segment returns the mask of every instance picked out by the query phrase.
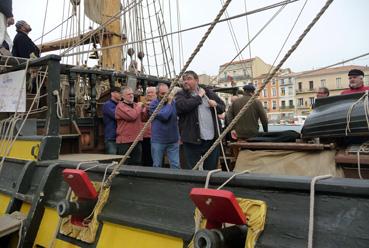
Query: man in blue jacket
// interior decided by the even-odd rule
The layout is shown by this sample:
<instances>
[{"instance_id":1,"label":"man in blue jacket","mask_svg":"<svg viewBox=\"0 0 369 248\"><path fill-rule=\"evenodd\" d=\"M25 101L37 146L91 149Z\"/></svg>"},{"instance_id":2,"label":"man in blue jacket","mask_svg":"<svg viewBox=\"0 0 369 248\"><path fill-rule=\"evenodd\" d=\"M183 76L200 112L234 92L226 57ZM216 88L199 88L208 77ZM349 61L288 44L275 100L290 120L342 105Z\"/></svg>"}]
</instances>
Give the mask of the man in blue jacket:
<instances>
[{"instance_id":1,"label":"man in blue jacket","mask_svg":"<svg viewBox=\"0 0 369 248\"><path fill-rule=\"evenodd\" d=\"M117 126L115 117L115 113L116 107L118 103L121 99L121 96L120 87L112 87L110 91L111 93L111 98L103 104L103 115L104 129L105 151L108 154L117 154L116 133Z\"/></svg>"},{"instance_id":2,"label":"man in blue jacket","mask_svg":"<svg viewBox=\"0 0 369 248\"><path fill-rule=\"evenodd\" d=\"M182 143L183 141L184 153L187 164L187 169L192 169L200 159L212 145L218 136L217 129L218 122L216 116L223 113L225 110L225 104L217 95L208 88L204 89L199 86L199 79L197 74L193 71L186 71L183 76L183 90L178 92L176 95L176 108L179 118L179 127ZM219 150L217 147L204 162L203 167L206 170L212 170L217 167L219 155Z\"/></svg>"},{"instance_id":3,"label":"man in blue jacket","mask_svg":"<svg viewBox=\"0 0 369 248\"><path fill-rule=\"evenodd\" d=\"M170 163L170 167L176 169L180 169L179 160L179 135L177 117L175 102L171 96L170 96L165 104L153 121L151 127L151 150L153 162L153 167L161 167L164 154L166 154ZM158 98L154 100L150 103L150 114L152 114L158 105L161 100L168 91L168 87L165 83L160 83L157 87L157 92Z\"/></svg>"}]
</instances>

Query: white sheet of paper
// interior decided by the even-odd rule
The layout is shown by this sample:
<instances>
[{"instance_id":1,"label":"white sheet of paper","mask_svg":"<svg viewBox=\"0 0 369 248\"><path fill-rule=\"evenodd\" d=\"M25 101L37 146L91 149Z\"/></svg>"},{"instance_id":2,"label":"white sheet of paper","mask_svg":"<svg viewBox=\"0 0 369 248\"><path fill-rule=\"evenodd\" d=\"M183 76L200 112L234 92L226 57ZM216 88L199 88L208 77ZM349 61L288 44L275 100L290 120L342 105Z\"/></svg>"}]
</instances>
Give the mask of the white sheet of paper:
<instances>
[{"instance_id":1,"label":"white sheet of paper","mask_svg":"<svg viewBox=\"0 0 369 248\"><path fill-rule=\"evenodd\" d=\"M25 76L26 70L22 70L20 71L13 72L2 74L0 76L0 112L16 112L16 110L19 112L26 112L26 93L25 86L26 74Z\"/></svg>"}]
</instances>

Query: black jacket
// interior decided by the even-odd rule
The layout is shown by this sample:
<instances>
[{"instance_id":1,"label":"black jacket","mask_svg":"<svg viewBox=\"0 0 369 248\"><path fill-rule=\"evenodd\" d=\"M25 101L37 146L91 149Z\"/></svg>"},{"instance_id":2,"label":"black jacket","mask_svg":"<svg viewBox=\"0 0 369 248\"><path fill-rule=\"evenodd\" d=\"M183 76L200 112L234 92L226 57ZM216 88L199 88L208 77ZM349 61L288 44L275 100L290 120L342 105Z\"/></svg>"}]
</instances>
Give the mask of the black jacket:
<instances>
[{"instance_id":1,"label":"black jacket","mask_svg":"<svg viewBox=\"0 0 369 248\"><path fill-rule=\"evenodd\" d=\"M30 58L30 54L33 53L38 57L40 56L40 51L39 49L28 36L28 35L22 32L18 31L13 41L13 47L12 52L13 56L17 57L26 58Z\"/></svg>"},{"instance_id":2,"label":"black jacket","mask_svg":"<svg viewBox=\"0 0 369 248\"><path fill-rule=\"evenodd\" d=\"M12 17L13 17L12 10L12 0L0 0L0 12L4 14L7 18Z\"/></svg>"},{"instance_id":3,"label":"black jacket","mask_svg":"<svg viewBox=\"0 0 369 248\"><path fill-rule=\"evenodd\" d=\"M183 90L176 94L176 107L177 113L179 117L179 128L182 142L197 144L201 143L200 134L200 130L198 116L198 107L202 102L201 96L192 96L190 92ZM223 101L213 92L209 89L205 89L206 94L208 98L217 102L217 114L222 114L225 110L225 105ZM216 125L215 112L213 108L210 109L212 113L215 137L218 137L217 129Z\"/></svg>"}]
</instances>

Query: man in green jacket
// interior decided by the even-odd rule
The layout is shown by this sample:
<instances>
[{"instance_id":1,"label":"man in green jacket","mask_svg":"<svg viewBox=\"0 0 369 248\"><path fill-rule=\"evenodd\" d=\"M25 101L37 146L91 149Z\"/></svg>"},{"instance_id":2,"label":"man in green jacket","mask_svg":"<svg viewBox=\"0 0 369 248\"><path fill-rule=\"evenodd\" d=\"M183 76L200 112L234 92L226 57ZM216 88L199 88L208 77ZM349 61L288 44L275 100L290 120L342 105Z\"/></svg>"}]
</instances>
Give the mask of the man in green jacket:
<instances>
[{"instance_id":1,"label":"man in green jacket","mask_svg":"<svg viewBox=\"0 0 369 248\"><path fill-rule=\"evenodd\" d=\"M246 139L254 137L258 135L259 127L259 118L262 124L264 132L268 132L268 121L266 113L260 101L256 99L253 103L248 109L242 116L234 127L232 134L233 138L235 136L239 139ZM229 109L227 114L227 118L229 122L233 120L235 116L239 113L242 108L250 99L254 93L255 89L254 85L246 85L243 87L244 91L244 95L233 102Z\"/></svg>"}]
</instances>

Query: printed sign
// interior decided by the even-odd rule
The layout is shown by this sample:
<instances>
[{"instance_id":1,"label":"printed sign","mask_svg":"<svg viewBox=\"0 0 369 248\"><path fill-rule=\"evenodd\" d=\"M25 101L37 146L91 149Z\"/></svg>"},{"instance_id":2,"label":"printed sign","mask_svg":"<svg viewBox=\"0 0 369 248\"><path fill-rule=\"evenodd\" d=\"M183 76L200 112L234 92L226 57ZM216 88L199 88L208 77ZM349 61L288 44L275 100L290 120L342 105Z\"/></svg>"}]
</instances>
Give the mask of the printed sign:
<instances>
[{"instance_id":1,"label":"printed sign","mask_svg":"<svg viewBox=\"0 0 369 248\"><path fill-rule=\"evenodd\" d=\"M2 74L0 74L0 112L26 112L26 92L25 87L26 73L25 69L20 71L13 72Z\"/></svg>"}]
</instances>

